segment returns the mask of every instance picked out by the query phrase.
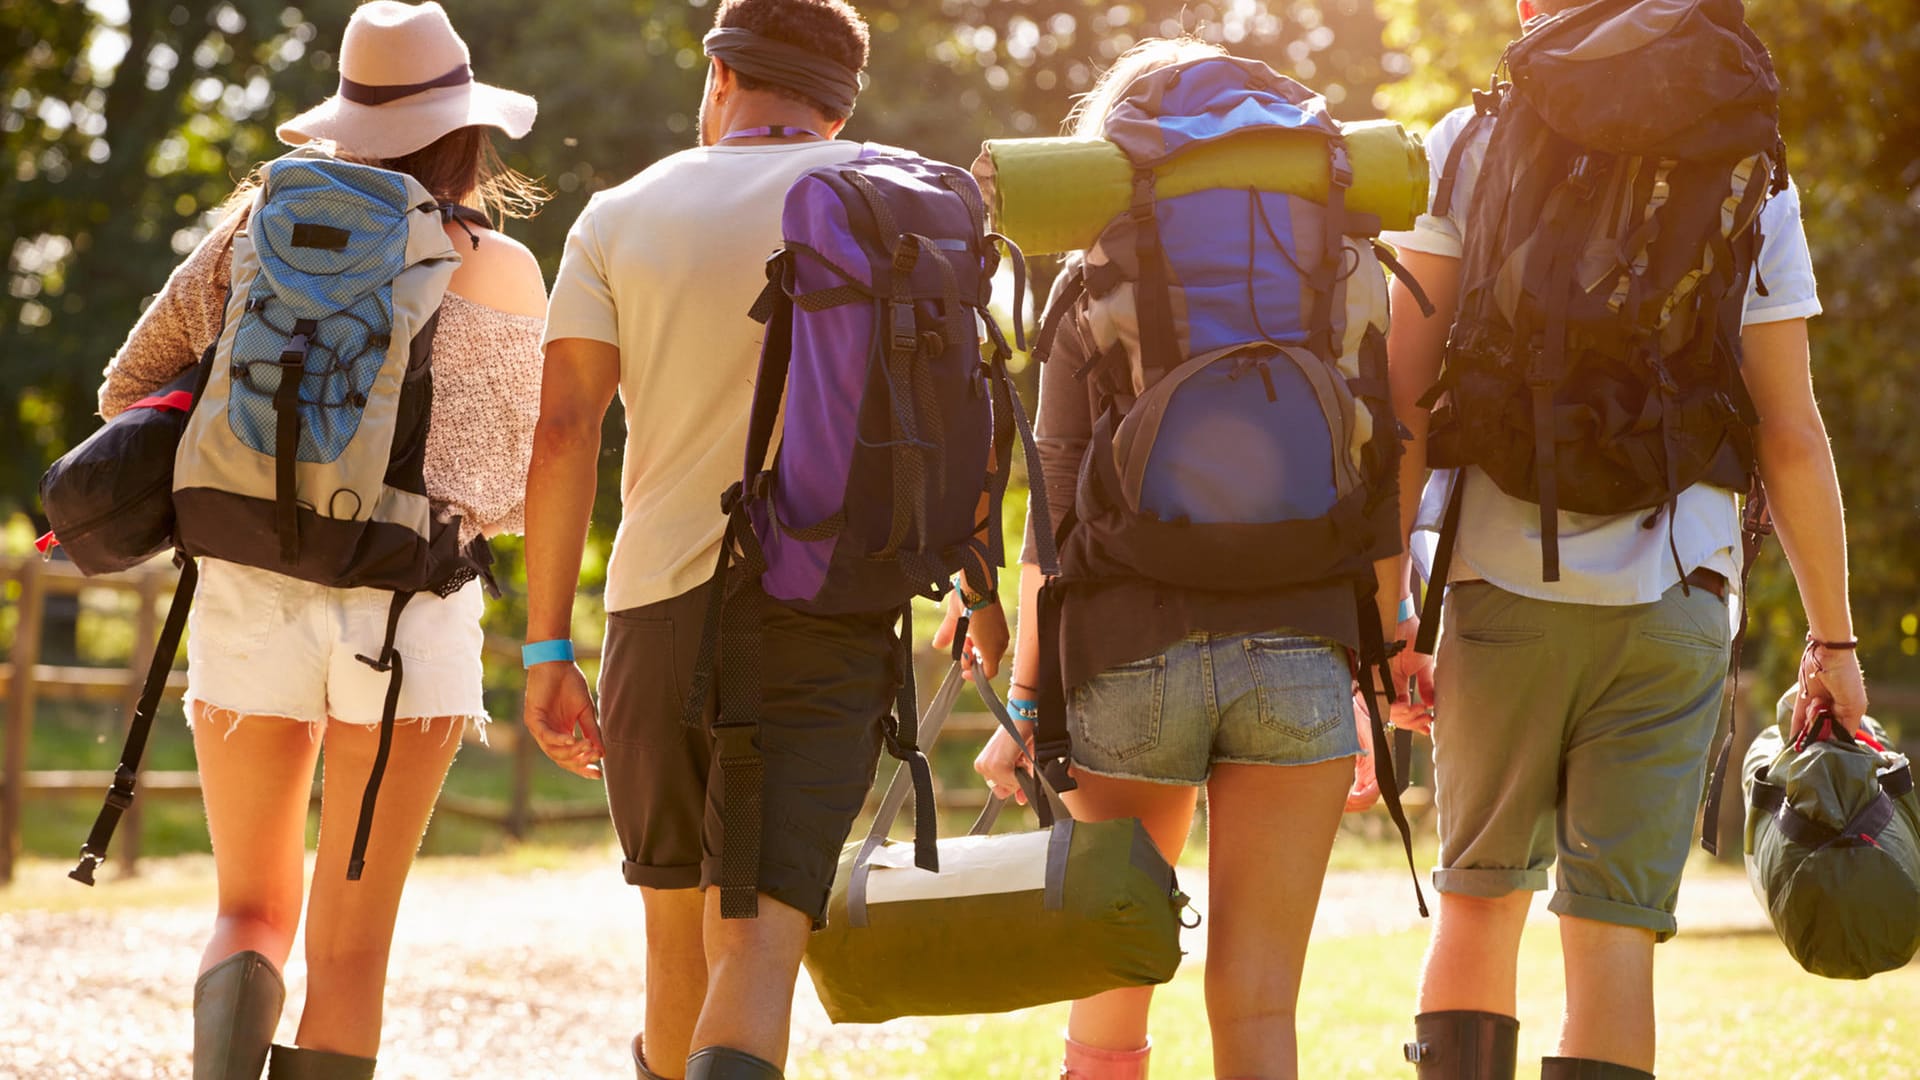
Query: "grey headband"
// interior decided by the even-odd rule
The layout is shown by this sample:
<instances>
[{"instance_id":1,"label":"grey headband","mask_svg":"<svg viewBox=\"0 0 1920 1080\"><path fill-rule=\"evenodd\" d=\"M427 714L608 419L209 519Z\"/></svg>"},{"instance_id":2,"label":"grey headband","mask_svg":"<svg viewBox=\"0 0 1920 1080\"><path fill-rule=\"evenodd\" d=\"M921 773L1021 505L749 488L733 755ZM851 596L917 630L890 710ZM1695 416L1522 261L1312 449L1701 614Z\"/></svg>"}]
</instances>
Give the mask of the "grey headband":
<instances>
[{"instance_id":1,"label":"grey headband","mask_svg":"<svg viewBox=\"0 0 1920 1080\"><path fill-rule=\"evenodd\" d=\"M859 73L813 52L740 28L725 27L712 29L703 40L705 55L719 60L742 75L799 93L841 115L850 114L860 89Z\"/></svg>"}]
</instances>

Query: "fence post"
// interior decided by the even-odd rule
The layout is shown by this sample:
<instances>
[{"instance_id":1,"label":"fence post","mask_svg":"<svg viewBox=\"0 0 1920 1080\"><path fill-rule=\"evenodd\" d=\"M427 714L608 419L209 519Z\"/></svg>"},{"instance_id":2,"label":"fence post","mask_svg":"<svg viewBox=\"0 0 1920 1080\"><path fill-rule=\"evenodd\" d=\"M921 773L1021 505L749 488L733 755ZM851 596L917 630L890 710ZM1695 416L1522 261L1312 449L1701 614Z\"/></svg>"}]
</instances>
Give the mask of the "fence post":
<instances>
[{"instance_id":1,"label":"fence post","mask_svg":"<svg viewBox=\"0 0 1920 1080\"><path fill-rule=\"evenodd\" d=\"M157 647L158 628L157 603L161 576L156 573L145 573L141 577L136 595L138 606L135 616L134 639L129 663L127 687L122 696L123 721L130 726L144 687L147 665ZM116 861L122 874L130 877L136 873L142 838L143 802L137 799L125 813ZM136 769L136 791L144 768L144 763Z\"/></svg>"},{"instance_id":2,"label":"fence post","mask_svg":"<svg viewBox=\"0 0 1920 1080\"><path fill-rule=\"evenodd\" d=\"M525 839L531 823L531 790L536 748L529 732L522 725L515 731L509 804L503 822L506 834L516 841Z\"/></svg>"},{"instance_id":3,"label":"fence post","mask_svg":"<svg viewBox=\"0 0 1920 1080\"><path fill-rule=\"evenodd\" d=\"M0 793L0 886L12 882L19 849L27 754L30 743L35 685L35 669L38 663L44 596L41 565L37 559L28 558L21 563L19 572L20 594L14 641L10 657L11 671L3 789Z\"/></svg>"}]
</instances>

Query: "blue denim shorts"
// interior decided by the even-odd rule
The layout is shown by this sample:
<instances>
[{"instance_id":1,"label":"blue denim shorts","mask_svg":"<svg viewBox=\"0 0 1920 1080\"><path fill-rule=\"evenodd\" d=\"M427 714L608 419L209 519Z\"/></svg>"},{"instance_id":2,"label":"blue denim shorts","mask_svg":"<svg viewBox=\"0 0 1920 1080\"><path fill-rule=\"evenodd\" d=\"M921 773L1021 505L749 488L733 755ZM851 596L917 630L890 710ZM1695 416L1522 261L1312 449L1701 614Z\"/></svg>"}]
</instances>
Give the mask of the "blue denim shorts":
<instances>
[{"instance_id":1,"label":"blue denim shorts","mask_svg":"<svg viewBox=\"0 0 1920 1080\"><path fill-rule=\"evenodd\" d=\"M1214 763L1291 766L1314 764L1361 753L1353 712L1347 651L1322 638L1268 632L1247 634L1193 633L1158 655L1110 669L1071 691L1067 708L1075 767L1104 776L1182 785L1205 784Z\"/></svg>"}]
</instances>

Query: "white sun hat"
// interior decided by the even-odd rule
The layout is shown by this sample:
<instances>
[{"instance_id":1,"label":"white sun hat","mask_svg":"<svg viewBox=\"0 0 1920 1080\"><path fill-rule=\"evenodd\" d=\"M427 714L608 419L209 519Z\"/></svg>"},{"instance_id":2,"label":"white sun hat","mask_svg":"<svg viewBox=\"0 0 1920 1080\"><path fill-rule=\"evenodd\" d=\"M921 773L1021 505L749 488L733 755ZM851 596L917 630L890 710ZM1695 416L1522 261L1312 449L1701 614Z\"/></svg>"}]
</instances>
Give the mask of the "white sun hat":
<instances>
[{"instance_id":1,"label":"white sun hat","mask_svg":"<svg viewBox=\"0 0 1920 1080\"><path fill-rule=\"evenodd\" d=\"M358 8L348 21L339 55L340 86L336 94L277 128L277 136L290 146L325 139L348 153L383 159L395 159L423 148L452 131L471 125L492 126L515 140L527 134L535 118L538 104L531 96L473 80L469 49L438 2L410 4L377 0Z\"/></svg>"}]
</instances>

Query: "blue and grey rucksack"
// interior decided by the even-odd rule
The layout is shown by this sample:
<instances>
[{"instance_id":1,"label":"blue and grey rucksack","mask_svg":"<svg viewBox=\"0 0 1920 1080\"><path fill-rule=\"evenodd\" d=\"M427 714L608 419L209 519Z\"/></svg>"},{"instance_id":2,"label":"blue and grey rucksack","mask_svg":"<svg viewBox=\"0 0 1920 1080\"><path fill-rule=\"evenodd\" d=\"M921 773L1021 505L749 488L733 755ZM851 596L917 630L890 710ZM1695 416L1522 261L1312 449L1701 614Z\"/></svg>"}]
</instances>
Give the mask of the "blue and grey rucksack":
<instances>
[{"instance_id":1,"label":"blue and grey rucksack","mask_svg":"<svg viewBox=\"0 0 1920 1080\"><path fill-rule=\"evenodd\" d=\"M196 576L194 558L211 557L334 587L372 587L393 591L382 648L359 660L390 676L379 751L364 799L347 876L359 878L376 796L391 743L403 664L393 642L401 613L412 594L429 590L446 596L488 571L485 541L459 546L460 520L429 500L422 472L432 404L432 344L442 299L460 258L442 227L444 218L473 220L474 211L440 204L411 176L302 149L266 165L248 219L232 240L232 271L222 330L207 350L172 464L173 541L181 556L182 578L111 792L73 876L88 883L122 811L132 798L135 770L180 633Z\"/></svg>"},{"instance_id":2,"label":"blue and grey rucksack","mask_svg":"<svg viewBox=\"0 0 1920 1080\"><path fill-rule=\"evenodd\" d=\"M1339 581L1353 583L1368 667L1384 670L1385 653L1375 611L1373 562L1399 551L1397 474L1400 446L1386 376L1387 285L1382 263L1398 266L1377 240L1380 220L1346 206L1352 175L1344 134L1321 96L1256 61L1216 55L1160 68L1137 77L1107 116L1104 135L1124 152L1134 168L1134 199L1059 282L1036 348L1043 360L1061 332L1080 336L1097 407L1072 522L1060 540L1063 588L1077 581L1140 577L1187 589L1239 592ZM1155 183L1190 151L1229 140L1303 137L1323 138L1331 181L1325 201L1274 190L1220 187L1160 198ZM1068 782L1064 724L1043 685L1039 764L1056 783ZM1391 813L1401 821L1385 730L1376 722L1376 753ZM1042 599L1042 636L1050 602Z\"/></svg>"}]
</instances>

